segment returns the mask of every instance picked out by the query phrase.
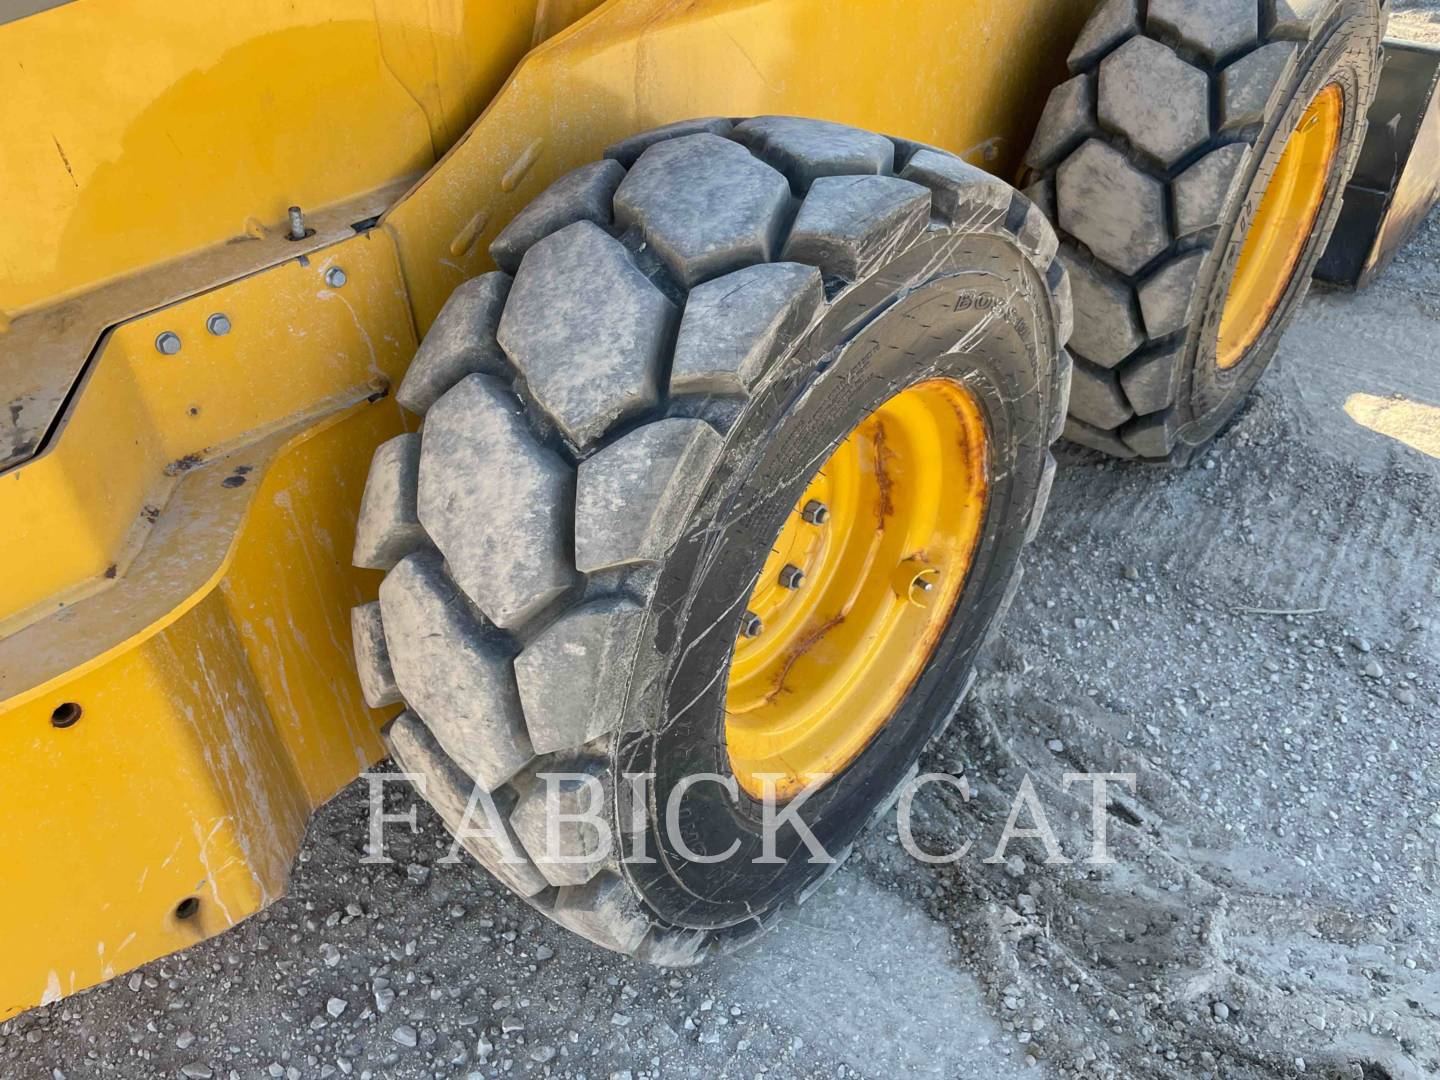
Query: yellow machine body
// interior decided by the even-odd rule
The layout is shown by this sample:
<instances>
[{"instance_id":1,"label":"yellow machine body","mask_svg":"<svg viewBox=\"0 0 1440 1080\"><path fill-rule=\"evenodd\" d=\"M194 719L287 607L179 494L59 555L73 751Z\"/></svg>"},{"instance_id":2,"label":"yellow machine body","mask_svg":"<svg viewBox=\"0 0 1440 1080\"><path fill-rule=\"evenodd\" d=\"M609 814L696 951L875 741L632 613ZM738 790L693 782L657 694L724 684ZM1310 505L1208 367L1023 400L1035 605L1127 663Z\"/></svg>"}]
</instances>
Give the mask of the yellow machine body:
<instances>
[{"instance_id":1,"label":"yellow machine body","mask_svg":"<svg viewBox=\"0 0 1440 1080\"><path fill-rule=\"evenodd\" d=\"M349 568L355 516L373 446L414 423L390 396L425 330L457 283L491 268L485 249L501 226L551 181L631 132L688 116L787 113L828 118L940 145L1006 176L1014 169L1091 0L689 0L445 0L420 6L395 0L256 1L241 7L165 0L92 0L58 5L0 26L0 117L7 148L0 160L0 398L0 770L0 861L7 873L0 899L0 1018L83 989L228 928L282 895L309 814L384 753L377 732L390 713L366 709L354 678L348 610L373 595L380 575ZM286 207L299 204L311 234L289 240Z\"/></svg>"}]
</instances>

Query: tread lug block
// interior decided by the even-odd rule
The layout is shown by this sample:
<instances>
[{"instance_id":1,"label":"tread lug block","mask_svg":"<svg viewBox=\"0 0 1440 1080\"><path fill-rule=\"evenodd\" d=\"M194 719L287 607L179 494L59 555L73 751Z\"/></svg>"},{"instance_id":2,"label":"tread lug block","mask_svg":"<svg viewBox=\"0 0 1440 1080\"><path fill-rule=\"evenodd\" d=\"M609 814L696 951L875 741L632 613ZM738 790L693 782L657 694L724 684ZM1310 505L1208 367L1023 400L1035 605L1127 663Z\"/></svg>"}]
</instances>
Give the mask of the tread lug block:
<instances>
[{"instance_id":1,"label":"tread lug block","mask_svg":"<svg viewBox=\"0 0 1440 1080\"><path fill-rule=\"evenodd\" d=\"M1246 143L1232 143L1211 152L1192 165L1172 182L1177 237L1184 237L1220 224L1223 219L1226 206L1245 171L1252 150Z\"/></svg>"},{"instance_id":2,"label":"tread lug block","mask_svg":"<svg viewBox=\"0 0 1440 1080\"><path fill-rule=\"evenodd\" d=\"M509 822L531 860L550 884L558 886L578 886L590 881L613 856L612 815L607 804L604 761L578 755L558 755L544 761L517 783L519 796ZM599 819L600 827L584 820L586 816Z\"/></svg>"},{"instance_id":3,"label":"tread lug block","mask_svg":"<svg viewBox=\"0 0 1440 1080\"><path fill-rule=\"evenodd\" d=\"M1070 350L1101 366L1113 367L1139 348L1145 339L1140 324L1131 287L1101 268L1075 258L1069 258L1067 264L1073 297L1074 329L1069 340Z\"/></svg>"},{"instance_id":4,"label":"tread lug block","mask_svg":"<svg viewBox=\"0 0 1440 1080\"><path fill-rule=\"evenodd\" d=\"M1053 176L1047 176L1036 180L1022 189L1022 193L1033 203L1043 211L1051 221L1056 220L1055 187Z\"/></svg>"},{"instance_id":5,"label":"tread lug block","mask_svg":"<svg viewBox=\"0 0 1440 1080\"><path fill-rule=\"evenodd\" d=\"M896 148L890 139L874 133L834 122L787 116L761 116L736 124L731 137L747 146L759 157L786 175L796 190L803 193L820 177L893 173Z\"/></svg>"},{"instance_id":6,"label":"tread lug block","mask_svg":"<svg viewBox=\"0 0 1440 1080\"><path fill-rule=\"evenodd\" d=\"M1047 452L1035 500L1026 529L1025 543L1032 543L1038 533L1052 491L1057 464L1053 454Z\"/></svg>"},{"instance_id":7,"label":"tread lug block","mask_svg":"<svg viewBox=\"0 0 1440 1080\"><path fill-rule=\"evenodd\" d=\"M1207 255L1207 250L1199 249L1176 258L1151 275L1138 289L1139 301L1146 330L1152 339L1162 338L1187 326L1191 320L1199 274Z\"/></svg>"},{"instance_id":8,"label":"tread lug block","mask_svg":"<svg viewBox=\"0 0 1440 1080\"><path fill-rule=\"evenodd\" d=\"M617 188L626 175L625 167L617 161L609 159L586 164L559 178L516 215L496 237L489 248L490 256L501 269L513 275L517 271L526 252L539 240L577 221L589 221L603 228L612 223L612 201Z\"/></svg>"},{"instance_id":9,"label":"tread lug block","mask_svg":"<svg viewBox=\"0 0 1440 1080\"><path fill-rule=\"evenodd\" d=\"M402 558L428 542L417 515L417 479L421 449L421 435L407 432L379 445L374 454L361 501L352 560L356 567L387 570Z\"/></svg>"},{"instance_id":10,"label":"tread lug block","mask_svg":"<svg viewBox=\"0 0 1440 1080\"><path fill-rule=\"evenodd\" d=\"M389 573L380 588L380 604L396 683L409 706L424 720L442 747L468 775L490 792L511 778L533 757L509 658L501 642L485 626L447 576L440 556L428 551L408 556Z\"/></svg>"},{"instance_id":11,"label":"tread lug block","mask_svg":"<svg viewBox=\"0 0 1440 1080\"><path fill-rule=\"evenodd\" d=\"M1100 66L1098 110L1101 121L1126 136L1139 149L1169 166L1209 138L1209 76L1186 62L1163 44L1145 37L1135 37L1107 56Z\"/></svg>"},{"instance_id":12,"label":"tread lug block","mask_svg":"<svg viewBox=\"0 0 1440 1080\"><path fill-rule=\"evenodd\" d=\"M1110 456L1127 459L1134 458L1137 454L1113 432L1096 428L1071 417L1067 417L1063 431L1063 437L1068 441L1078 445L1099 451Z\"/></svg>"},{"instance_id":13,"label":"tread lug block","mask_svg":"<svg viewBox=\"0 0 1440 1080\"><path fill-rule=\"evenodd\" d=\"M904 138L891 136L890 140L895 148L895 154L893 162L893 170L895 175L902 175L902 170L912 159L915 155L922 151L927 151L945 156L952 156L934 145Z\"/></svg>"},{"instance_id":14,"label":"tread lug block","mask_svg":"<svg viewBox=\"0 0 1440 1080\"><path fill-rule=\"evenodd\" d=\"M1074 322L1073 291L1068 270L1061 258L1055 257L1046 272L1046 282L1051 295L1055 316L1057 344L1062 346L1068 343L1073 334Z\"/></svg>"},{"instance_id":15,"label":"tread lug block","mask_svg":"<svg viewBox=\"0 0 1440 1080\"><path fill-rule=\"evenodd\" d=\"M663 930L656 928L648 933L634 953L636 959L659 967L680 968L693 966L703 960L706 954L705 947L708 934L704 931Z\"/></svg>"},{"instance_id":16,"label":"tread lug block","mask_svg":"<svg viewBox=\"0 0 1440 1080\"><path fill-rule=\"evenodd\" d=\"M1135 412L1141 415L1158 412L1169 407L1175 399L1181 374L1181 358L1186 346L1183 341L1172 343L1147 354L1135 357L1125 365L1120 374L1121 385Z\"/></svg>"},{"instance_id":17,"label":"tread lug block","mask_svg":"<svg viewBox=\"0 0 1440 1080\"><path fill-rule=\"evenodd\" d=\"M644 618L643 609L624 599L602 599L565 613L528 644L513 663L532 748L538 755L578 747L604 734L619 730L623 721L622 708Z\"/></svg>"},{"instance_id":18,"label":"tread lug block","mask_svg":"<svg viewBox=\"0 0 1440 1080\"><path fill-rule=\"evenodd\" d=\"M1058 172L1057 191L1061 228L1088 246L1096 256L1125 274L1134 274L1163 251L1169 242L1163 184L1133 166L1121 152L1092 138L1062 164Z\"/></svg>"},{"instance_id":19,"label":"tread lug block","mask_svg":"<svg viewBox=\"0 0 1440 1080\"><path fill-rule=\"evenodd\" d=\"M671 394L707 393L737 396L748 394L770 359L803 332L825 301L821 275L815 267L797 263L766 263L741 269L696 287L689 295L681 320L670 376Z\"/></svg>"},{"instance_id":20,"label":"tread lug block","mask_svg":"<svg viewBox=\"0 0 1440 1080\"><path fill-rule=\"evenodd\" d=\"M1095 10L1085 24L1068 57L1068 66L1073 73L1088 68L1116 46L1140 31L1138 0L1105 0Z\"/></svg>"},{"instance_id":21,"label":"tread lug block","mask_svg":"<svg viewBox=\"0 0 1440 1080\"><path fill-rule=\"evenodd\" d=\"M1075 76L1051 90L1024 163L1038 172L1048 169L1096 131L1095 92L1095 75L1088 73Z\"/></svg>"},{"instance_id":22,"label":"tread lug block","mask_svg":"<svg viewBox=\"0 0 1440 1080\"><path fill-rule=\"evenodd\" d=\"M365 701L372 708L381 708L398 702L402 699L391 666L383 629L380 607L377 600L351 608L352 638L359 680Z\"/></svg>"},{"instance_id":23,"label":"tread lug block","mask_svg":"<svg viewBox=\"0 0 1440 1080\"><path fill-rule=\"evenodd\" d=\"M1263 0L1267 15L1266 23L1271 37L1306 42L1312 37L1315 24L1332 4L1334 0Z\"/></svg>"},{"instance_id":24,"label":"tread lug block","mask_svg":"<svg viewBox=\"0 0 1440 1080\"><path fill-rule=\"evenodd\" d=\"M1167 33L1213 62L1256 43L1259 33L1259 4L1254 0L1149 0L1147 26L1149 30Z\"/></svg>"},{"instance_id":25,"label":"tread lug block","mask_svg":"<svg viewBox=\"0 0 1440 1080\"><path fill-rule=\"evenodd\" d=\"M511 286L511 278L504 273L491 272L464 282L454 290L442 308L430 330L425 334L396 394L399 403L414 414L423 415L438 398L468 374L476 373L509 376L509 365L496 339L496 329Z\"/></svg>"},{"instance_id":26,"label":"tread lug block","mask_svg":"<svg viewBox=\"0 0 1440 1080\"><path fill-rule=\"evenodd\" d=\"M720 450L722 439L704 420L673 418L655 421L626 434L579 465L576 495L575 534L576 565L588 574L633 563L657 561L673 547L697 496L703 479Z\"/></svg>"},{"instance_id":27,"label":"tread lug block","mask_svg":"<svg viewBox=\"0 0 1440 1080\"><path fill-rule=\"evenodd\" d=\"M480 803L470 807L475 785L438 744L426 725L412 712L407 711L396 717L383 732L386 745L401 771L425 777L424 798L436 810L452 834L465 831L459 843L500 882L523 897L533 897L549 887L549 881L525 858L524 849L507 822L515 800L503 787L492 796L497 813L492 821ZM505 843L490 834L497 824L506 830Z\"/></svg>"},{"instance_id":28,"label":"tread lug block","mask_svg":"<svg viewBox=\"0 0 1440 1080\"><path fill-rule=\"evenodd\" d=\"M624 246L591 222L577 222L534 244L516 278L499 325L498 340L527 383L531 394L574 446L585 449L618 421L658 404L657 382L678 312L632 262Z\"/></svg>"},{"instance_id":29,"label":"tread lug block","mask_svg":"<svg viewBox=\"0 0 1440 1080\"><path fill-rule=\"evenodd\" d=\"M1069 410L1072 416L1097 428L1113 430L1132 417L1133 413L1121 387L1115 372L1086 362L1082 359L1075 359L1069 403Z\"/></svg>"},{"instance_id":30,"label":"tread lug block","mask_svg":"<svg viewBox=\"0 0 1440 1080\"><path fill-rule=\"evenodd\" d=\"M1061 348L1057 362L1056 385L1056 408L1053 416L1051 429L1048 434L1048 443L1053 445L1062 435L1073 378L1074 360L1068 350Z\"/></svg>"},{"instance_id":31,"label":"tread lug block","mask_svg":"<svg viewBox=\"0 0 1440 1080\"><path fill-rule=\"evenodd\" d=\"M793 200L785 178L733 141L706 133L673 138L644 151L614 195L616 220L623 227L636 229L686 289L745 265L768 261Z\"/></svg>"},{"instance_id":32,"label":"tread lug block","mask_svg":"<svg viewBox=\"0 0 1440 1080\"><path fill-rule=\"evenodd\" d=\"M419 517L447 562L456 583L494 624L513 630L578 580L567 552L573 509L574 473L558 455L538 443L530 433L514 396L501 381L477 374L462 381L433 407L425 423L419 473Z\"/></svg>"},{"instance_id":33,"label":"tread lug block","mask_svg":"<svg viewBox=\"0 0 1440 1080\"><path fill-rule=\"evenodd\" d=\"M982 229L1004 221L1013 199L1013 189L1002 180L952 154L927 148L918 151L910 158L900 173L900 177L930 189L932 210L960 229Z\"/></svg>"},{"instance_id":34,"label":"tread lug block","mask_svg":"<svg viewBox=\"0 0 1440 1080\"><path fill-rule=\"evenodd\" d=\"M824 274L854 281L861 278L876 265L889 259L927 226L932 193L923 186L893 176L827 176L816 179L803 202L785 246L783 258L818 266Z\"/></svg>"},{"instance_id":35,"label":"tread lug block","mask_svg":"<svg viewBox=\"0 0 1440 1080\"><path fill-rule=\"evenodd\" d=\"M650 920L642 913L634 895L613 872L598 874L583 885L560 889L552 915L557 922L590 941L623 954L634 954L651 928Z\"/></svg>"},{"instance_id":36,"label":"tread lug block","mask_svg":"<svg viewBox=\"0 0 1440 1080\"><path fill-rule=\"evenodd\" d=\"M1043 271L1051 265L1058 250L1058 240L1053 227L1042 210L1017 191L1008 219L1019 246L1037 268Z\"/></svg>"},{"instance_id":37,"label":"tread lug block","mask_svg":"<svg viewBox=\"0 0 1440 1080\"><path fill-rule=\"evenodd\" d=\"M1158 459L1168 457L1175 444L1176 428L1173 410L1138 417L1119 432L1122 439L1137 456Z\"/></svg>"},{"instance_id":38,"label":"tread lug block","mask_svg":"<svg viewBox=\"0 0 1440 1080\"><path fill-rule=\"evenodd\" d=\"M683 120L635 134L606 148L603 155L606 159L614 159L627 169L651 146L664 141L692 134L707 133L723 137L728 136L734 125L729 118L709 117Z\"/></svg>"},{"instance_id":39,"label":"tread lug block","mask_svg":"<svg viewBox=\"0 0 1440 1080\"><path fill-rule=\"evenodd\" d=\"M1270 110L1271 103L1288 82L1297 62L1298 46L1288 42L1274 42L1258 49L1227 67L1220 75L1221 99L1221 128L1225 130L1263 123Z\"/></svg>"}]
</instances>

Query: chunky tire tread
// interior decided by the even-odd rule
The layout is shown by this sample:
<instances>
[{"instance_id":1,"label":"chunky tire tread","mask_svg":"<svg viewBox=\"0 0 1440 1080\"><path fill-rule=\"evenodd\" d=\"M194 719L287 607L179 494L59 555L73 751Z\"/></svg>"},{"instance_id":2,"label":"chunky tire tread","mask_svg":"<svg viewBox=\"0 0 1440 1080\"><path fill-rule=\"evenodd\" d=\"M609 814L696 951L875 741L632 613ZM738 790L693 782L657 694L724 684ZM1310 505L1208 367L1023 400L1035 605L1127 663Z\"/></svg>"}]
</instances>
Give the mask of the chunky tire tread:
<instances>
[{"instance_id":1,"label":"chunky tire tread","mask_svg":"<svg viewBox=\"0 0 1440 1080\"><path fill-rule=\"evenodd\" d=\"M408 496L386 494L396 450L376 454L376 505L364 554L376 562L396 556L376 604L357 607L353 621L367 699L409 704L385 734L400 766L426 778L426 795L452 830L460 829L472 780L493 796L512 842L465 840L480 863L562 925L608 948L665 966L696 963L721 941L717 935L662 926L648 916L617 862L593 858L592 827L580 819L598 785L608 818L617 817L607 747L628 722L621 709L656 566L668 556L722 447L728 414L709 405L754 394L782 355L857 281L932 228L1002 236L1026 258L1048 291L1060 346L1072 324L1071 282L1043 212L1005 183L943 151L823 121L763 116L737 123L715 118L681 122L615 143L603 161L563 176L503 230L491 251L504 270L462 285L437 321L439 338L421 374L407 377L406 407L422 414ZM1047 389L1051 440L1059 436L1072 365L1062 350ZM1048 454L1038 496L1026 520L1027 540L1038 529L1055 467ZM391 542L396 505L409 506L420 531ZM547 772L588 772L595 782L552 792ZM572 813L547 835L545 799ZM554 864L543 857L552 842L575 861ZM483 347L473 350L462 328L467 325Z\"/></svg>"},{"instance_id":2,"label":"chunky tire tread","mask_svg":"<svg viewBox=\"0 0 1440 1080\"><path fill-rule=\"evenodd\" d=\"M499 318L511 288L512 278L505 273L491 272L462 283L450 296L421 344L397 391L397 401L410 412L423 416L440 396L467 374L487 374L508 377L510 373L508 362L496 338Z\"/></svg>"},{"instance_id":3,"label":"chunky tire tread","mask_svg":"<svg viewBox=\"0 0 1440 1080\"><path fill-rule=\"evenodd\" d=\"M515 793L503 787L490 794L496 810L495 820L487 819L478 801L473 801L475 785L469 776L445 753L428 728L413 711L404 711L386 726L382 734L390 754L402 771L422 778L422 793L469 854L505 885L522 897L533 900L550 888L549 882L525 856L519 841L507 823L516 802ZM493 834L498 829L504 830L505 843L499 843Z\"/></svg>"},{"instance_id":4,"label":"chunky tire tread","mask_svg":"<svg viewBox=\"0 0 1440 1080\"><path fill-rule=\"evenodd\" d=\"M1257 144L1267 139L1301 74L1329 45L1333 28L1363 9L1352 0L1103 0L1090 15L1067 60L1071 77L1052 90L1025 158L1027 195L1059 226L1062 262L1070 272L1076 317L1070 344L1076 363L1068 439L1114 456L1182 460L1213 435L1244 389L1199 393L1189 382L1197 326L1211 319L1211 294L1245 185L1257 168Z\"/></svg>"},{"instance_id":5,"label":"chunky tire tread","mask_svg":"<svg viewBox=\"0 0 1440 1080\"><path fill-rule=\"evenodd\" d=\"M419 434L407 433L395 437L380 445L375 452L361 502L352 561L358 567L389 570L404 556L429 542L417 516L417 489L421 442Z\"/></svg>"},{"instance_id":6,"label":"chunky tire tread","mask_svg":"<svg viewBox=\"0 0 1440 1080\"><path fill-rule=\"evenodd\" d=\"M358 676L365 702L372 708L381 708L402 701L391 665L385 640L379 601L372 601L353 608L351 614L352 637Z\"/></svg>"},{"instance_id":7,"label":"chunky tire tread","mask_svg":"<svg viewBox=\"0 0 1440 1080\"><path fill-rule=\"evenodd\" d=\"M574 531L577 569L587 574L660 560L677 540L703 479L720 450L722 439L705 420L674 417L658 419L626 434L583 461L579 467Z\"/></svg>"}]
</instances>

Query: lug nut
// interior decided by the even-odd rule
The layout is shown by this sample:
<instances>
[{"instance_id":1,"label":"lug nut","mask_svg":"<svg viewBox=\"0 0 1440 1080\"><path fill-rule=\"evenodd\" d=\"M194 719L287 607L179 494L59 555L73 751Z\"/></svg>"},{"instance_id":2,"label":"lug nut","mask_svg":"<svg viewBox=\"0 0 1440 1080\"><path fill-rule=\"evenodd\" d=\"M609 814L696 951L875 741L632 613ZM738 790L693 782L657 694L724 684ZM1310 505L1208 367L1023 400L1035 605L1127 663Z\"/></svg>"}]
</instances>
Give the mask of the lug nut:
<instances>
[{"instance_id":1,"label":"lug nut","mask_svg":"<svg viewBox=\"0 0 1440 1080\"><path fill-rule=\"evenodd\" d=\"M817 500L808 500L802 509L802 518L808 523L815 525L823 525L829 520L829 508L823 503Z\"/></svg>"},{"instance_id":2,"label":"lug nut","mask_svg":"<svg viewBox=\"0 0 1440 1080\"><path fill-rule=\"evenodd\" d=\"M763 623L759 616L748 610L742 617L740 624L740 632L743 637L750 639L758 638L763 631Z\"/></svg>"},{"instance_id":3,"label":"lug nut","mask_svg":"<svg viewBox=\"0 0 1440 1080\"><path fill-rule=\"evenodd\" d=\"M181 337L173 331L166 331L159 334L155 340L155 348L163 355L172 356L178 354L181 350Z\"/></svg>"},{"instance_id":4,"label":"lug nut","mask_svg":"<svg viewBox=\"0 0 1440 1080\"><path fill-rule=\"evenodd\" d=\"M779 579L781 586L787 589L799 589L805 580L805 572L792 564L788 564L780 570Z\"/></svg>"},{"instance_id":5,"label":"lug nut","mask_svg":"<svg viewBox=\"0 0 1440 1080\"><path fill-rule=\"evenodd\" d=\"M206 328L212 335L221 336L229 333L232 327L231 322L227 315L218 312L209 316L206 322Z\"/></svg>"},{"instance_id":6,"label":"lug nut","mask_svg":"<svg viewBox=\"0 0 1440 1080\"><path fill-rule=\"evenodd\" d=\"M335 289L340 288L346 284L348 278L345 272L342 268L337 266L329 268L325 273L324 278L327 285Z\"/></svg>"}]
</instances>

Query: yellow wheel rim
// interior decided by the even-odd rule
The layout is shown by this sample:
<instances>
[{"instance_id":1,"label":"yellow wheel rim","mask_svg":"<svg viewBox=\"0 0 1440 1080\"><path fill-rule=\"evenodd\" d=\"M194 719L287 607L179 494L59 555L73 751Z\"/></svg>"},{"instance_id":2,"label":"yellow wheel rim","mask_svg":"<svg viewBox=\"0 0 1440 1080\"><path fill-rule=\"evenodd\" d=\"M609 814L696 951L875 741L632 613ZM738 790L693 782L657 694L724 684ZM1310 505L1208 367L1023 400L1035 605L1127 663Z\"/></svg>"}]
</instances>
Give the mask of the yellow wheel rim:
<instances>
[{"instance_id":1,"label":"yellow wheel rim","mask_svg":"<svg viewBox=\"0 0 1440 1080\"><path fill-rule=\"evenodd\" d=\"M1284 296L1326 196L1331 169L1340 144L1344 107L1341 88L1331 83L1314 98L1289 139L1265 191L1245 241L1225 303L1218 336L1216 364L1223 370L1236 366L1265 329Z\"/></svg>"},{"instance_id":2,"label":"yellow wheel rim","mask_svg":"<svg viewBox=\"0 0 1440 1080\"><path fill-rule=\"evenodd\" d=\"M857 426L813 478L776 538L752 592L731 665L727 693L726 743L732 769L742 789L757 799L765 797L767 776L778 799L793 797L813 779L840 772L876 737L925 668L957 603L979 539L987 501L987 434L980 408L971 393L953 380L930 380L900 392Z\"/></svg>"}]
</instances>

